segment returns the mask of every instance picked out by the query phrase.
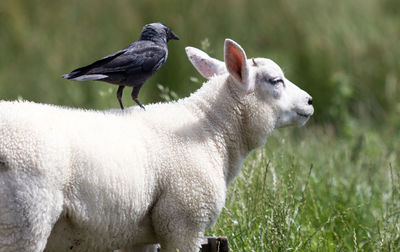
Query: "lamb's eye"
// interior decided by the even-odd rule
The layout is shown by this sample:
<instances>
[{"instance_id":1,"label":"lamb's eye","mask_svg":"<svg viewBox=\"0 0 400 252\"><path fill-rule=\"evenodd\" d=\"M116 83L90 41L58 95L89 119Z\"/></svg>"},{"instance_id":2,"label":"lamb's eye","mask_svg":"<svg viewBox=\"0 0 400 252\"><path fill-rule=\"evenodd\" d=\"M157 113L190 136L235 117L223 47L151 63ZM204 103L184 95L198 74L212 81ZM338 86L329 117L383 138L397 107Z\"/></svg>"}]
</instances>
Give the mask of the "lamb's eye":
<instances>
[{"instance_id":1,"label":"lamb's eye","mask_svg":"<svg viewBox=\"0 0 400 252\"><path fill-rule=\"evenodd\" d=\"M280 77L276 77L274 78L267 79L269 80L267 81L273 85L276 85L280 83L284 84L283 83L283 79Z\"/></svg>"}]
</instances>

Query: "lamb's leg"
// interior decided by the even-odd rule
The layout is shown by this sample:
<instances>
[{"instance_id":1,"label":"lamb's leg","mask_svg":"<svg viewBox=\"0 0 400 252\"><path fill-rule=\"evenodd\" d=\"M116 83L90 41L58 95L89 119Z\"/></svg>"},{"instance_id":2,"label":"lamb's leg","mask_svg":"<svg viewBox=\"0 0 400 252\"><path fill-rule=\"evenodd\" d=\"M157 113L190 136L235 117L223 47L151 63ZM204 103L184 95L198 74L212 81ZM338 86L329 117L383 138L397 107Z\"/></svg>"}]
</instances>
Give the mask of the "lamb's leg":
<instances>
[{"instance_id":1,"label":"lamb's leg","mask_svg":"<svg viewBox=\"0 0 400 252\"><path fill-rule=\"evenodd\" d=\"M61 212L62 204L61 195L53 190L46 189L45 185L39 182L36 176L15 179L8 175L8 171L0 171L0 252L16 251L37 252L42 251L45 247L53 225Z\"/></svg>"},{"instance_id":2,"label":"lamb's leg","mask_svg":"<svg viewBox=\"0 0 400 252\"><path fill-rule=\"evenodd\" d=\"M174 252L178 251L185 252L198 252L200 248L201 239L204 235L204 231L207 225L202 217L183 210L179 207L177 207L179 204L174 205L174 202L161 199L157 205L153 208L153 226L161 245L161 252Z\"/></svg>"}]
</instances>

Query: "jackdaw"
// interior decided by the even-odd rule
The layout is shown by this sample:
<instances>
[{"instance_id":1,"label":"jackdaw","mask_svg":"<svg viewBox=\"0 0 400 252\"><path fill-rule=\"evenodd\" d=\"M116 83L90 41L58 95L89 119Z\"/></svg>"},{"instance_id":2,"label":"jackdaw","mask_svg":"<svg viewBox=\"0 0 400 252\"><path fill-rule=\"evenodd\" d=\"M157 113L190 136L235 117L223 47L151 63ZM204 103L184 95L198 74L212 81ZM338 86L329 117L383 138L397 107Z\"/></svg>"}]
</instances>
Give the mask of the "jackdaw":
<instances>
[{"instance_id":1,"label":"jackdaw","mask_svg":"<svg viewBox=\"0 0 400 252\"><path fill-rule=\"evenodd\" d=\"M63 78L76 81L83 81L94 80L106 82L117 85L119 85L117 92L117 98L122 109L124 109L121 99L125 86L129 86L134 87L130 97L144 110L144 107L137 98L140 89L147 79L157 72L167 59L168 53L167 42L172 39L179 40L179 37L167 26L161 23L152 23L144 26L141 33L139 40L132 43L125 48L96 61L92 64L73 70L71 73L62 75Z\"/></svg>"}]
</instances>

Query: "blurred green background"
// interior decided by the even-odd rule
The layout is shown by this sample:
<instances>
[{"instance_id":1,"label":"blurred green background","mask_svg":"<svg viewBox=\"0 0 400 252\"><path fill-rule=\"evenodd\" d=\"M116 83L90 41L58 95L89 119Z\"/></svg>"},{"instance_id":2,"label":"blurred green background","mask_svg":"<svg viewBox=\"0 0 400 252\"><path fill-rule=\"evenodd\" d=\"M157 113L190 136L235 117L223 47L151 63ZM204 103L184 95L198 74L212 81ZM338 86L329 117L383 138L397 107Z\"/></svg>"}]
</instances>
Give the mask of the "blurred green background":
<instances>
[{"instance_id":1,"label":"blurred green background","mask_svg":"<svg viewBox=\"0 0 400 252\"><path fill-rule=\"evenodd\" d=\"M142 27L147 23L159 21L169 25L182 40L169 42L169 58L163 68L142 88L139 98L145 103L160 101L160 92L155 84L160 83L176 92L179 97L184 97L200 87L202 80L187 59L184 50L184 46L206 47L212 56L222 59L224 38L231 38L243 46L249 57L270 57L283 68L288 78L313 96L316 112L312 122L317 124L330 125L339 133L366 123L399 127L400 95L400 0L349 0L323 1L319 0L275 1L264 0L248 1L243 0L201 1L172 0L168 1L90 0L1 0L0 7L0 98L10 100L21 98L37 102L98 109L119 108L115 96L116 86L92 82L81 83L64 80L61 75L124 47L138 38ZM129 98L130 92L125 92L124 100L127 106L135 104ZM192 76L197 77L201 82L189 81Z\"/></svg>"}]
</instances>

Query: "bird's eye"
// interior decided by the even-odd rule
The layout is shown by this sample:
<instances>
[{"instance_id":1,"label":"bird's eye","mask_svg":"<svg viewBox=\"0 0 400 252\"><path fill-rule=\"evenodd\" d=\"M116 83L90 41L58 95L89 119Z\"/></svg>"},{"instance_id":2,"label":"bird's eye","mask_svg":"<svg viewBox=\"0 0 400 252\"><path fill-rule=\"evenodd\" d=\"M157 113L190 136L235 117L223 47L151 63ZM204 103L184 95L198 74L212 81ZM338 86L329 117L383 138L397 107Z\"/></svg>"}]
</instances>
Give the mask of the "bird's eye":
<instances>
[{"instance_id":1,"label":"bird's eye","mask_svg":"<svg viewBox=\"0 0 400 252\"><path fill-rule=\"evenodd\" d=\"M280 83L284 84L283 83L283 79L280 77L274 77L276 78L272 78L268 79L268 82L273 85L278 85Z\"/></svg>"}]
</instances>

